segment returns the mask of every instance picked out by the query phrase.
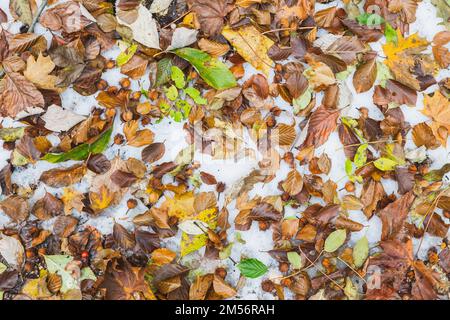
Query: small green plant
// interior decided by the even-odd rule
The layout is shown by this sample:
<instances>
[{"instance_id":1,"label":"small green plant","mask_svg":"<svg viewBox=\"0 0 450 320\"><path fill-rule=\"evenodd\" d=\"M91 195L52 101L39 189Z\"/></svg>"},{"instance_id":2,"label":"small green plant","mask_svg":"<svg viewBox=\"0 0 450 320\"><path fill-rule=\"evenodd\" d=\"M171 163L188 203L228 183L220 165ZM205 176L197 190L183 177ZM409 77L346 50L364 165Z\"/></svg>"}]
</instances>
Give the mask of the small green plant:
<instances>
[{"instance_id":1,"label":"small green plant","mask_svg":"<svg viewBox=\"0 0 450 320\"><path fill-rule=\"evenodd\" d=\"M199 105L205 105L208 101L202 97L200 91L191 86L190 79L186 79L185 75L181 69L175 66L171 66L171 79L173 83L169 86L164 88L165 95L168 100L162 100L159 105L161 112L166 116L170 116L174 121L179 122L188 118L192 108L192 103Z\"/></svg>"}]
</instances>

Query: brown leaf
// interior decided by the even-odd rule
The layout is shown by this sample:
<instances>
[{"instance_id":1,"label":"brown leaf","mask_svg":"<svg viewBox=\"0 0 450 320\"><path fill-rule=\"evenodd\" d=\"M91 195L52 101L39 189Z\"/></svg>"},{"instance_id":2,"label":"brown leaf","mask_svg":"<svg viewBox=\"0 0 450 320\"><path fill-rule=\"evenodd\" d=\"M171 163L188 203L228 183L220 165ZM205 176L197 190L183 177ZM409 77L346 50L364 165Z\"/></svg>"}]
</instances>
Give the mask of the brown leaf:
<instances>
[{"instance_id":1,"label":"brown leaf","mask_svg":"<svg viewBox=\"0 0 450 320\"><path fill-rule=\"evenodd\" d=\"M290 196L294 196L298 194L302 191L303 185L303 180L300 174L296 169L292 170L288 173L287 177L283 183L282 186L285 192L287 192Z\"/></svg>"},{"instance_id":2,"label":"brown leaf","mask_svg":"<svg viewBox=\"0 0 450 320\"><path fill-rule=\"evenodd\" d=\"M53 226L53 231L58 237L62 238L66 238L70 236L75 230L79 220L74 217L70 216L60 216L56 218L56 219Z\"/></svg>"},{"instance_id":3,"label":"brown leaf","mask_svg":"<svg viewBox=\"0 0 450 320\"><path fill-rule=\"evenodd\" d=\"M398 190L399 194L404 194L412 190L414 186L415 180L414 178L415 174L411 172L410 172L408 168L402 167L397 166L395 169L395 173L398 184Z\"/></svg>"},{"instance_id":4,"label":"brown leaf","mask_svg":"<svg viewBox=\"0 0 450 320\"><path fill-rule=\"evenodd\" d=\"M156 143L153 143L147 146L142 150L142 154L141 154L143 162L148 162L150 163L155 162L162 158L165 152L165 147L164 143L158 143L160 142Z\"/></svg>"},{"instance_id":5,"label":"brown leaf","mask_svg":"<svg viewBox=\"0 0 450 320\"><path fill-rule=\"evenodd\" d=\"M233 297L237 294L236 290L224 281L224 279L216 275L214 275L213 284L213 288L216 294L217 294L223 298L223 299L227 299Z\"/></svg>"},{"instance_id":6,"label":"brown leaf","mask_svg":"<svg viewBox=\"0 0 450 320\"><path fill-rule=\"evenodd\" d=\"M51 193L47 192L45 196L37 201L34 205L32 211L33 215L37 217L40 220L47 220L52 218L63 213L64 206L62 201L57 198L53 195Z\"/></svg>"},{"instance_id":7,"label":"brown leaf","mask_svg":"<svg viewBox=\"0 0 450 320\"><path fill-rule=\"evenodd\" d=\"M58 168L49 170L42 173L40 177L40 181L51 187L58 188L62 187L66 187L75 183L78 183L84 176L86 172L86 168L84 164L76 164L72 166L67 168Z\"/></svg>"},{"instance_id":8,"label":"brown leaf","mask_svg":"<svg viewBox=\"0 0 450 320\"><path fill-rule=\"evenodd\" d=\"M111 162L102 154L98 154L94 155L91 155L88 160L87 163L87 168L92 171L98 174L103 174L110 170L111 166Z\"/></svg>"},{"instance_id":9,"label":"brown leaf","mask_svg":"<svg viewBox=\"0 0 450 320\"><path fill-rule=\"evenodd\" d=\"M4 116L14 117L22 111L26 111L31 108L38 107L44 107L44 97L31 82L28 81L25 77L18 73L7 73L0 84L0 113Z\"/></svg>"},{"instance_id":10,"label":"brown leaf","mask_svg":"<svg viewBox=\"0 0 450 320\"><path fill-rule=\"evenodd\" d=\"M300 240L311 243L314 242L315 239L317 234L317 231L316 227L311 224L307 224L299 231L296 237L297 240Z\"/></svg>"},{"instance_id":11,"label":"brown leaf","mask_svg":"<svg viewBox=\"0 0 450 320\"><path fill-rule=\"evenodd\" d=\"M301 146L300 149L310 146L314 146L317 147L325 143L329 136L336 128L337 124L337 120L339 116L339 112L336 110L332 110L328 109L321 105L317 110L313 112L310 118L308 128L307 135L305 140Z\"/></svg>"},{"instance_id":12,"label":"brown leaf","mask_svg":"<svg viewBox=\"0 0 450 320\"><path fill-rule=\"evenodd\" d=\"M213 282L214 276L213 274L208 274L204 275L195 277L197 278L193 282L190 288L189 295L189 300L205 300L207 294Z\"/></svg>"},{"instance_id":13,"label":"brown leaf","mask_svg":"<svg viewBox=\"0 0 450 320\"><path fill-rule=\"evenodd\" d=\"M26 51L36 44L40 39L42 36L37 34L31 33L20 33L22 34L17 34L12 37L8 42L9 42L9 50L11 54L15 53L19 54Z\"/></svg>"},{"instance_id":14,"label":"brown leaf","mask_svg":"<svg viewBox=\"0 0 450 320\"><path fill-rule=\"evenodd\" d=\"M391 239L397 235L402 229L410 208L415 198L414 194L410 191L392 203L388 205L382 210L379 212L379 216L382 221L382 240Z\"/></svg>"},{"instance_id":15,"label":"brown leaf","mask_svg":"<svg viewBox=\"0 0 450 320\"><path fill-rule=\"evenodd\" d=\"M190 0L191 8L194 11L204 33L208 35L213 36L220 34L224 25L224 18L228 13L230 9L228 5L228 0L219 0L215 1L203 0Z\"/></svg>"},{"instance_id":16,"label":"brown leaf","mask_svg":"<svg viewBox=\"0 0 450 320\"><path fill-rule=\"evenodd\" d=\"M363 225L348 218L341 216L340 216L336 219L335 224L336 228L339 229L344 229L348 230L352 232L356 232L362 230L364 226Z\"/></svg>"},{"instance_id":17,"label":"brown leaf","mask_svg":"<svg viewBox=\"0 0 450 320\"><path fill-rule=\"evenodd\" d=\"M124 227L121 224L115 223L113 229L113 236L114 240L118 247L119 247L125 250L131 250L135 247L136 243L135 236Z\"/></svg>"},{"instance_id":18,"label":"brown leaf","mask_svg":"<svg viewBox=\"0 0 450 320\"><path fill-rule=\"evenodd\" d=\"M198 41L198 45L201 50L209 54L214 57L219 57L225 55L230 49L229 45L227 44L222 43L210 40L206 38L203 38Z\"/></svg>"},{"instance_id":19,"label":"brown leaf","mask_svg":"<svg viewBox=\"0 0 450 320\"><path fill-rule=\"evenodd\" d=\"M108 263L103 280L100 283L99 288L104 288L106 291L105 300L126 300L147 299L154 300L156 299L145 279L146 272L146 268L142 268L132 267L130 263L122 258L112 260Z\"/></svg>"},{"instance_id":20,"label":"brown leaf","mask_svg":"<svg viewBox=\"0 0 450 320\"><path fill-rule=\"evenodd\" d=\"M0 202L0 207L6 215L10 218L15 222L22 222L26 220L29 216L29 206L27 200L24 198L16 195L12 195Z\"/></svg>"},{"instance_id":21,"label":"brown leaf","mask_svg":"<svg viewBox=\"0 0 450 320\"><path fill-rule=\"evenodd\" d=\"M134 174L120 170L116 170L111 176L111 181L115 184L121 188L125 188L130 187L133 183L137 181L137 177Z\"/></svg>"},{"instance_id":22,"label":"brown leaf","mask_svg":"<svg viewBox=\"0 0 450 320\"><path fill-rule=\"evenodd\" d=\"M381 182L370 179L364 183L363 188L361 195L361 201L364 206L363 211L367 218L370 219L377 208L378 202L383 199L386 195L383 186Z\"/></svg>"},{"instance_id":23,"label":"brown leaf","mask_svg":"<svg viewBox=\"0 0 450 320\"><path fill-rule=\"evenodd\" d=\"M141 78L145 73L148 64L148 60L144 58L137 54L135 54L130 60L121 67L121 73L122 73L130 77L130 78L135 80Z\"/></svg>"},{"instance_id":24,"label":"brown leaf","mask_svg":"<svg viewBox=\"0 0 450 320\"><path fill-rule=\"evenodd\" d=\"M254 208L252 208L248 217L249 219L259 221L278 221L282 218L282 214L274 208L271 204L264 202L257 204Z\"/></svg>"},{"instance_id":25,"label":"brown leaf","mask_svg":"<svg viewBox=\"0 0 450 320\"><path fill-rule=\"evenodd\" d=\"M63 31L67 33L72 33L80 31L85 27L92 23L92 21L88 19L83 15L79 4L70 0L69 2L63 3L46 10L40 17L39 21L44 27L49 29L53 31Z\"/></svg>"},{"instance_id":26,"label":"brown leaf","mask_svg":"<svg viewBox=\"0 0 450 320\"><path fill-rule=\"evenodd\" d=\"M153 143L154 133L148 129L138 130L139 126L138 120L131 120L126 123L124 127L123 131L130 146L139 147Z\"/></svg>"},{"instance_id":27,"label":"brown leaf","mask_svg":"<svg viewBox=\"0 0 450 320\"><path fill-rule=\"evenodd\" d=\"M200 173L201 180L206 184L209 185L213 185L217 184L217 182L216 178L212 175L206 172L202 171Z\"/></svg>"},{"instance_id":28,"label":"brown leaf","mask_svg":"<svg viewBox=\"0 0 450 320\"><path fill-rule=\"evenodd\" d=\"M275 141L278 142L278 145L283 146L291 146L294 142L297 135L294 126L292 126L285 124L278 124L273 133Z\"/></svg>"},{"instance_id":29,"label":"brown leaf","mask_svg":"<svg viewBox=\"0 0 450 320\"><path fill-rule=\"evenodd\" d=\"M377 74L377 70L376 57L368 60L358 67L354 75L353 80L353 85L357 93L361 93L370 90L375 82Z\"/></svg>"},{"instance_id":30,"label":"brown leaf","mask_svg":"<svg viewBox=\"0 0 450 320\"><path fill-rule=\"evenodd\" d=\"M413 140L417 147L424 146L427 148L431 149L435 149L436 148L440 145L433 133L433 131L425 122L417 124L414 128L413 127L412 134Z\"/></svg>"},{"instance_id":31,"label":"brown leaf","mask_svg":"<svg viewBox=\"0 0 450 320\"><path fill-rule=\"evenodd\" d=\"M160 243L161 241L158 235L158 234L138 229L136 230L135 231L135 237L137 245L146 253L148 254L152 252L156 249L160 248Z\"/></svg>"}]
</instances>

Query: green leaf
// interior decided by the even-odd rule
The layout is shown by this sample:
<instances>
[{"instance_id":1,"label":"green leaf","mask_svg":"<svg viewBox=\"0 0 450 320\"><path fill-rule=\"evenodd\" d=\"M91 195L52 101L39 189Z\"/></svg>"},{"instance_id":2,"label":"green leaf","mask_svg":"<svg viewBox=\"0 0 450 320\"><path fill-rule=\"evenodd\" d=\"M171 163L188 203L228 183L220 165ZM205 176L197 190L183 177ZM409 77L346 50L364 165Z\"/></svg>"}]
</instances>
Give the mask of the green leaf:
<instances>
[{"instance_id":1,"label":"green leaf","mask_svg":"<svg viewBox=\"0 0 450 320\"><path fill-rule=\"evenodd\" d=\"M355 266L358 268L362 266L366 260L368 256L369 252L369 244L368 240L366 236L364 236L358 240L353 249L353 253L352 253Z\"/></svg>"},{"instance_id":2,"label":"green leaf","mask_svg":"<svg viewBox=\"0 0 450 320\"><path fill-rule=\"evenodd\" d=\"M366 164L367 158L367 152L368 144L363 144L359 146L354 157L354 164L355 164L357 168L359 168Z\"/></svg>"},{"instance_id":3,"label":"green leaf","mask_svg":"<svg viewBox=\"0 0 450 320\"><path fill-rule=\"evenodd\" d=\"M200 91L195 88L191 87L189 87L184 90L187 95L192 98L197 105L205 105L207 104L207 100L205 98L201 97L201 95Z\"/></svg>"},{"instance_id":4,"label":"green leaf","mask_svg":"<svg viewBox=\"0 0 450 320\"><path fill-rule=\"evenodd\" d=\"M133 56L136 52L138 48L138 46L137 44L133 44L124 51L120 53L117 57L116 62L119 67L120 67L127 63Z\"/></svg>"},{"instance_id":5,"label":"green leaf","mask_svg":"<svg viewBox=\"0 0 450 320\"><path fill-rule=\"evenodd\" d=\"M261 277L263 275L268 271L268 267L263 263L259 260L255 258L248 258L250 259L245 259L240 261L240 262L237 266L240 271L245 277L254 279L255 278Z\"/></svg>"},{"instance_id":6,"label":"green leaf","mask_svg":"<svg viewBox=\"0 0 450 320\"><path fill-rule=\"evenodd\" d=\"M25 127L19 127L17 128L1 128L0 131L0 139L5 141L7 142L11 142L19 139L23 137L25 131Z\"/></svg>"},{"instance_id":7,"label":"green leaf","mask_svg":"<svg viewBox=\"0 0 450 320\"><path fill-rule=\"evenodd\" d=\"M227 245L223 250L219 252L219 258L222 260L226 259L231 255L231 251L233 246L233 243L231 243Z\"/></svg>"},{"instance_id":8,"label":"green leaf","mask_svg":"<svg viewBox=\"0 0 450 320\"><path fill-rule=\"evenodd\" d=\"M344 244L344 243L346 239L346 230L344 229L340 229L333 232L329 235L325 241L324 247L324 251L331 253L335 251Z\"/></svg>"},{"instance_id":9,"label":"green leaf","mask_svg":"<svg viewBox=\"0 0 450 320\"><path fill-rule=\"evenodd\" d=\"M47 154L40 159L53 163L58 163L70 160L74 160L78 161L83 160L87 158L89 154L97 154L103 152L106 148L110 139L112 132L112 127L100 135L100 136L96 141L91 144L87 144L85 143L78 146L65 153L56 154L52 153Z\"/></svg>"},{"instance_id":10,"label":"green leaf","mask_svg":"<svg viewBox=\"0 0 450 320\"><path fill-rule=\"evenodd\" d=\"M381 24L385 21L382 17L377 14L364 13L356 17L356 21L357 20L359 24L370 26L377 26Z\"/></svg>"},{"instance_id":11,"label":"green leaf","mask_svg":"<svg viewBox=\"0 0 450 320\"><path fill-rule=\"evenodd\" d=\"M81 268L80 281L80 282L84 280L88 279L96 281L97 279L96 275L94 273L90 267L86 267L82 269Z\"/></svg>"},{"instance_id":12,"label":"green leaf","mask_svg":"<svg viewBox=\"0 0 450 320\"><path fill-rule=\"evenodd\" d=\"M443 177L446 173L450 171L450 163L447 163L440 169L433 170L429 172L424 175L424 179L429 182L432 182L441 181Z\"/></svg>"},{"instance_id":13,"label":"green leaf","mask_svg":"<svg viewBox=\"0 0 450 320\"><path fill-rule=\"evenodd\" d=\"M172 66L171 69L171 78L174 82L176 87L179 89L181 89L185 87L186 83L184 74L182 70L176 66Z\"/></svg>"},{"instance_id":14,"label":"green leaf","mask_svg":"<svg viewBox=\"0 0 450 320\"><path fill-rule=\"evenodd\" d=\"M375 167L383 171L390 171L395 169L395 168L398 164L397 162L388 158L382 157L373 162L375 166Z\"/></svg>"},{"instance_id":15,"label":"green leaf","mask_svg":"<svg viewBox=\"0 0 450 320\"><path fill-rule=\"evenodd\" d=\"M396 44L398 43L397 33L395 29L387 22L385 24L385 29L384 33L386 38L386 42L392 42Z\"/></svg>"},{"instance_id":16,"label":"green leaf","mask_svg":"<svg viewBox=\"0 0 450 320\"><path fill-rule=\"evenodd\" d=\"M387 80L392 79L392 75L390 73L389 67L384 63L377 61L377 74L376 78L379 82L381 87L385 88Z\"/></svg>"},{"instance_id":17,"label":"green leaf","mask_svg":"<svg viewBox=\"0 0 450 320\"><path fill-rule=\"evenodd\" d=\"M192 48L182 48L173 51L175 54L191 63L208 85L218 90L231 88L237 85L236 79L226 65L217 59L200 50Z\"/></svg>"},{"instance_id":18,"label":"green leaf","mask_svg":"<svg viewBox=\"0 0 450 320\"><path fill-rule=\"evenodd\" d=\"M7 266L4 264L0 262L0 274L7 270Z\"/></svg>"},{"instance_id":19,"label":"green leaf","mask_svg":"<svg viewBox=\"0 0 450 320\"><path fill-rule=\"evenodd\" d=\"M79 289L79 284L78 280L73 277L70 271L66 269L67 265L73 260L73 257L66 255L44 255L45 262L47 266L47 268L50 273L55 273L61 276L62 282L61 292L66 292L72 289Z\"/></svg>"},{"instance_id":20,"label":"green leaf","mask_svg":"<svg viewBox=\"0 0 450 320\"><path fill-rule=\"evenodd\" d=\"M171 86L165 90L167 98L172 101L175 101L178 97L178 89L173 85Z\"/></svg>"},{"instance_id":21,"label":"green leaf","mask_svg":"<svg viewBox=\"0 0 450 320\"><path fill-rule=\"evenodd\" d=\"M287 255L288 260L291 264L294 269L301 269L303 266L303 261L301 257L297 252L293 251L292 252L288 252Z\"/></svg>"},{"instance_id":22,"label":"green leaf","mask_svg":"<svg viewBox=\"0 0 450 320\"><path fill-rule=\"evenodd\" d=\"M308 106L311 101L312 97L312 92L311 88L307 88L305 92L299 97L297 99L293 99L292 103L293 103L294 108L294 112L297 113L304 109Z\"/></svg>"},{"instance_id":23,"label":"green leaf","mask_svg":"<svg viewBox=\"0 0 450 320\"><path fill-rule=\"evenodd\" d=\"M162 85L166 83L170 80L171 74L172 60L169 58L165 58L161 60L157 63L156 81L155 79L154 87L157 87Z\"/></svg>"},{"instance_id":24,"label":"green leaf","mask_svg":"<svg viewBox=\"0 0 450 320\"><path fill-rule=\"evenodd\" d=\"M192 107L187 101L183 100L177 100L175 103L175 105L179 111L181 111L182 114L184 119L186 119L189 115L191 111Z\"/></svg>"}]
</instances>

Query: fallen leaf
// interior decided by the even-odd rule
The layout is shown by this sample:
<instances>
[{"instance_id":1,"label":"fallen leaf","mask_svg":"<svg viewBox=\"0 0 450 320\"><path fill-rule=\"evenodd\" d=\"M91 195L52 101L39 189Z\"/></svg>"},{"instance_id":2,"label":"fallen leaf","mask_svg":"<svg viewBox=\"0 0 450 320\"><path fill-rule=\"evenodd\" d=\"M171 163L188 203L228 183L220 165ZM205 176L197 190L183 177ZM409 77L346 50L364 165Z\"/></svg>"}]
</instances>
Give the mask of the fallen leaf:
<instances>
[{"instance_id":1,"label":"fallen leaf","mask_svg":"<svg viewBox=\"0 0 450 320\"><path fill-rule=\"evenodd\" d=\"M230 28L226 28L222 31L222 35L227 39L242 57L254 67L258 70L262 71L267 77L274 63L268 56L268 51L274 43L274 42L262 34L253 26L247 26L234 30Z\"/></svg>"}]
</instances>

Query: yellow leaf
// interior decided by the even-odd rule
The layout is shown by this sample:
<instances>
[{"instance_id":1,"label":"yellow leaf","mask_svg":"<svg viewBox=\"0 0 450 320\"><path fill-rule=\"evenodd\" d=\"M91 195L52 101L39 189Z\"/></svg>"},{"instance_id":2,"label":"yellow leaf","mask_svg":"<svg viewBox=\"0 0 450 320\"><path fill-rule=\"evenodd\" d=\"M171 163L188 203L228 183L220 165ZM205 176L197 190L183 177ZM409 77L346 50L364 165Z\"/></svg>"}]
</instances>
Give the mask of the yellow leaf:
<instances>
[{"instance_id":1,"label":"yellow leaf","mask_svg":"<svg viewBox=\"0 0 450 320\"><path fill-rule=\"evenodd\" d=\"M33 299L41 299L48 298L52 296L52 293L48 290L47 283L47 272L46 271L42 272L41 271L40 277L36 279L28 279L22 289L22 293Z\"/></svg>"},{"instance_id":2,"label":"yellow leaf","mask_svg":"<svg viewBox=\"0 0 450 320\"><path fill-rule=\"evenodd\" d=\"M99 193L90 192L89 195L91 206L92 209L97 213L98 213L103 210L110 206L114 198L114 193L109 190L104 184L100 188Z\"/></svg>"},{"instance_id":3,"label":"yellow leaf","mask_svg":"<svg viewBox=\"0 0 450 320\"><path fill-rule=\"evenodd\" d=\"M195 235L193 236L183 232L182 235L180 247L180 253L182 257L190 253L194 252L198 250L207 244L208 236L205 234ZM214 230L217 226L217 208L212 208L201 211L198 215L187 218L199 220L206 223L210 229Z\"/></svg>"},{"instance_id":4,"label":"yellow leaf","mask_svg":"<svg viewBox=\"0 0 450 320\"><path fill-rule=\"evenodd\" d=\"M191 191L181 195L176 194L173 198L169 198L159 207L163 210L167 209L169 217L171 216L175 216L182 220L186 219L194 214L195 214L194 205L193 207L195 198L194 193Z\"/></svg>"},{"instance_id":5,"label":"yellow leaf","mask_svg":"<svg viewBox=\"0 0 450 320\"><path fill-rule=\"evenodd\" d=\"M29 55L27 62L27 67L24 72L24 76L38 87L44 89L62 91L61 88L55 88L57 77L49 74L55 69L55 65L49 56L45 57L40 53L36 61L33 55Z\"/></svg>"},{"instance_id":6,"label":"yellow leaf","mask_svg":"<svg viewBox=\"0 0 450 320\"><path fill-rule=\"evenodd\" d=\"M421 61L422 72L429 74L433 73L434 71L435 64L429 55L423 54L421 52L427 49L428 43L425 39L420 38L417 34L413 34L405 39L399 30L397 30L397 37L398 39L397 44L393 42L388 42L382 47L387 58L384 62L390 69L396 80L416 90L421 90L420 83L416 76L412 73L418 60Z\"/></svg>"},{"instance_id":7,"label":"yellow leaf","mask_svg":"<svg viewBox=\"0 0 450 320\"><path fill-rule=\"evenodd\" d=\"M84 206L82 201L84 198L83 194L71 188L64 188L62 197L61 198L64 204L64 211L66 215L72 214L71 213L72 209L76 209L77 211L81 212Z\"/></svg>"},{"instance_id":8,"label":"yellow leaf","mask_svg":"<svg viewBox=\"0 0 450 320\"><path fill-rule=\"evenodd\" d=\"M424 95L424 108L422 111L423 114L430 117L433 121L431 127L435 136L441 143L444 147L446 145L447 137L448 133L450 133L450 101L438 91L436 91L433 96ZM445 136L442 134L442 130L447 131Z\"/></svg>"},{"instance_id":9,"label":"yellow leaf","mask_svg":"<svg viewBox=\"0 0 450 320\"><path fill-rule=\"evenodd\" d=\"M275 43L272 40L263 35L253 26L246 26L236 30L227 27L223 29L222 34L233 46L242 57L254 67L268 76L273 64L273 62L267 54L268 49Z\"/></svg>"},{"instance_id":10,"label":"yellow leaf","mask_svg":"<svg viewBox=\"0 0 450 320\"><path fill-rule=\"evenodd\" d=\"M131 120L126 123L124 127L123 131L130 146L139 147L152 143L154 136L153 132L148 129L138 130L139 124L137 120Z\"/></svg>"}]
</instances>

